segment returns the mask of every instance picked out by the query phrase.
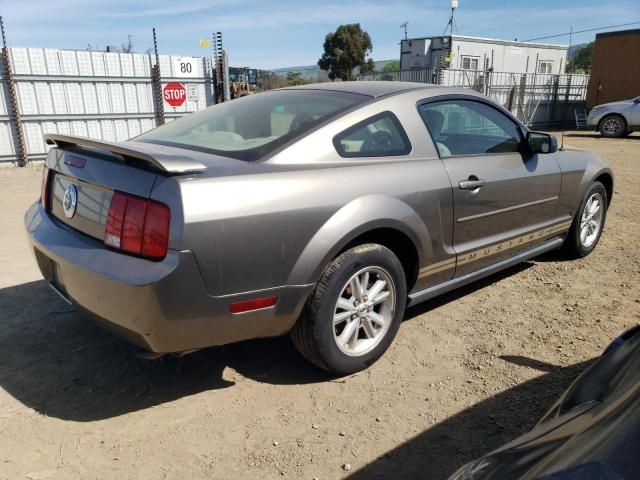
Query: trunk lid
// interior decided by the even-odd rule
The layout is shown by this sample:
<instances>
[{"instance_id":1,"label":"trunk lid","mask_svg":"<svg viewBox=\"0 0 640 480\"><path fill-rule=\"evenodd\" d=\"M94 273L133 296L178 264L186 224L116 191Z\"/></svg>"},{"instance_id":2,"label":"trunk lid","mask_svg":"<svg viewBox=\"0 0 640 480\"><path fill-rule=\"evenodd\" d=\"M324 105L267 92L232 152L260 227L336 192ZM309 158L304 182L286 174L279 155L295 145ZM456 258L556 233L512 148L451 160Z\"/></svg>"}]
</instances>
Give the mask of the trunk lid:
<instances>
[{"instance_id":1,"label":"trunk lid","mask_svg":"<svg viewBox=\"0 0 640 480\"><path fill-rule=\"evenodd\" d=\"M145 198L150 197L158 176L182 175L204 171L206 166L175 149L164 149L136 142L114 143L61 135L44 135L47 143L54 144L58 147L51 150L48 156L46 165L49 170L47 207L50 213L60 221L83 233L100 240L104 239L105 228L112 197L115 190Z\"/></svg>"},{"instance_id":2,"label":"trunk lid","mask_svg":"<svg viewBox=\"0 0 640 480\"><path fill-rule=\"evenodd\" d=\"M118 190L145 198L149 198L158 174L152 171L138 168L121 162L106 152L89 152L76 148L51 150L46 165L49 170L48 187L48 208L51 214L62 222L87 235L103 241L109 208L114 191ZM70 197L76 197L73 202Z\"/></svg>"},{"instance_id":3,"label":"trunk lid","mask_svg":"<svg viewBox=\"0 0 640 480\"><path fill-rule=\"evenodd\" d=\"M154 199L168 205L176 222L173 226L179 233L183 215L181 209L180 189L176 183L177 177L225 177L269 170L269 166L247 162L213 154L154 144L132 141L116 143L59 135L45 135L46 142L57 146L49 151L46 164L49 171L48 184L46 188L47 210L57 219L79 231L103 241L111 201L115 191L150 199ZM77 200L75 210L71 216L64 208L65 196L68 190L75 190ZM161 191L160 198L153 198Z\"/></svg>"}]
</instances>

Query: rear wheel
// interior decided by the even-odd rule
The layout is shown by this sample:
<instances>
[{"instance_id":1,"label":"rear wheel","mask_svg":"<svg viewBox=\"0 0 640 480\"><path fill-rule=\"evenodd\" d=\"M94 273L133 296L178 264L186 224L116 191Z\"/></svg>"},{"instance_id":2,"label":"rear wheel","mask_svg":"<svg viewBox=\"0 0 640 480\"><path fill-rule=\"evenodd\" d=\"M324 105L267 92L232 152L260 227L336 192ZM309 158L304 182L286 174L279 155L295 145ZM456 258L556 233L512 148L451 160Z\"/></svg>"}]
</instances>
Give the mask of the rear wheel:
<instances>
[{"instance_id":1,"label":"rear wheel","mask_svg":"<svg viewBox=\"0 0 640 480\"><path fill-rule=\"evenodd\" d=\"M618 115L612 114L613 115L608 115L601 121L599 130L602 136L610 138L619 138L625 136L627 133L627 127L624 118Z\"/></svg>"},{"instance_id":2,"label":"rear wheel","mask_svg":"<svg viewBox=\"0 0 640 480\"><path fill-rule=\"evenodd\" d=\"M591 253L595 248L600 238L605 223L608 204L607 193L602 183L595 181L585 195L575 216L570 230L564 243L563 248L567 254L575 258L583 257Z\"/></svg>"},{"instance_id":3,"label":"rear wheel","mask_svg":"<svg viewBox=\"0 0 640 480\"><path fill-rule=\"evenodd\" d=\"M404 313L406 301L406 281L401 263L391 250L377 244L365 244L346 251L328 265L308 302L305 312L291 332L292 341L303 356L321 368L339 374L349 374L365 369L376 361L387 349L395 337Z\"/></svg>"}]
</instances>

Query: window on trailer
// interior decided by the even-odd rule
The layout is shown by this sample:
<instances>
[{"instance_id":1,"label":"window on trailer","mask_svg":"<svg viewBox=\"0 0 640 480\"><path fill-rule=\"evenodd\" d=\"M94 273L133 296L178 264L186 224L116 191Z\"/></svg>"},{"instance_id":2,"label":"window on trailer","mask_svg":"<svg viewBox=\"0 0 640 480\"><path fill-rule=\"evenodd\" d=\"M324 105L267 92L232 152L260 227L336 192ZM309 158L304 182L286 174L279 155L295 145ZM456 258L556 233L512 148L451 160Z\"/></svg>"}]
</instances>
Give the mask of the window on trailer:
<instances>
[{"instance_id":1,"label":"window on trailer","mask_svg":"<svg viewBox=\"0 0 640 480\"><path fill-rule=\"evenodd\" d=\"M544 74L548 74L553 73L553 66L554 62L550 60L540 60L539 62L538 73Z\"/></svg>"},{"instance_id":2,"label":"window on trailer","mask_svg":"<svg viewBox=\"0 0 640 480\"><path fill-rule=\"evenodd\" d=\"M478 69L479 61L479 57L463 56L462 59L462 69L465 70L472 70L477 71Z\"/></svg>"}]
</instances>

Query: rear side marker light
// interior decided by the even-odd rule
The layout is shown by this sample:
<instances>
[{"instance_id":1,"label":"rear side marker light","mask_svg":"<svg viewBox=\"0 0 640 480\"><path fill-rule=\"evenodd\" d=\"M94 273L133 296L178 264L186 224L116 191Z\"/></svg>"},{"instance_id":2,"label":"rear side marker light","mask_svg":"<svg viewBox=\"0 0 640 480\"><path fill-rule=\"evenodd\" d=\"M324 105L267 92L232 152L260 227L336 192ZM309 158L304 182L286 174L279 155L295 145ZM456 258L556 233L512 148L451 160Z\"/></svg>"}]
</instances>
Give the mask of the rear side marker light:
<instances>
[{"instance_id":1,"label":"rear side marker light","mask_svg":"<svg viewBox=\"0 0 640 480\"><path fill-rule=\"evenodd\" d=\"M274 306L277 302L278 298L277 296L268 297L256 299L230 304L229 307L230 312L236 314L270 307Z\"/></svg>"},{"instance_id":2,"label":"rear side marker light","mask_svg":"<svg viewBox=\"0 0 640 480\"><path fill-rule=\"evenodd\" d=\"M165 257L168 249L170 214L169 208L164 204L151 200L119 192L115 192L112 197L105 228L104 243L109 246L120 250L154 259L160 259Z\"/></svg>"}]
</instances>

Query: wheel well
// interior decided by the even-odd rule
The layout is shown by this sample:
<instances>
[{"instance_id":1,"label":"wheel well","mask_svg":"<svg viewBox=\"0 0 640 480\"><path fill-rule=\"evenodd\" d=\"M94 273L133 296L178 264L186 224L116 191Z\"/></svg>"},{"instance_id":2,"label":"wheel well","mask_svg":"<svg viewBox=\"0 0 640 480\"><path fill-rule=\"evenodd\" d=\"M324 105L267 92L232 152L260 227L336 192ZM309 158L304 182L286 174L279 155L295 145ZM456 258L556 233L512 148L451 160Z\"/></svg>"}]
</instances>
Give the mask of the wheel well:
<instances>
[{"instance_id":1,"label":"wheel well","mask_svg":"<svg viewBox=\"0 0 640 480\"><path fill-rule=\"evenodd\" d=\"M417 279L418 269L418 253L414 242L404 233L398 230L391 228L380 228L372 230L360 235L349 242L336 256L336 257L353 247L368 243L376 243L384 246L388 248L397 256L401 263L405 274L407 285L407 291L411 291Z\"/></svg>"},{"instance_id":2,"label":"wheel well","mask_svg":"<svg viewBox=\"0 0 640 480\"><path fill-rule=\"evenodd\" d=\"M613 181L612 176L606 173L605 172L594 180L601 182L605 188L607 195L607 206L610 206L613 194Z\"/></svg>"}]
</instances>

